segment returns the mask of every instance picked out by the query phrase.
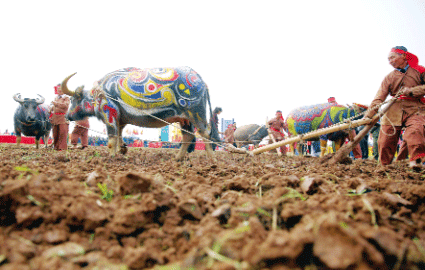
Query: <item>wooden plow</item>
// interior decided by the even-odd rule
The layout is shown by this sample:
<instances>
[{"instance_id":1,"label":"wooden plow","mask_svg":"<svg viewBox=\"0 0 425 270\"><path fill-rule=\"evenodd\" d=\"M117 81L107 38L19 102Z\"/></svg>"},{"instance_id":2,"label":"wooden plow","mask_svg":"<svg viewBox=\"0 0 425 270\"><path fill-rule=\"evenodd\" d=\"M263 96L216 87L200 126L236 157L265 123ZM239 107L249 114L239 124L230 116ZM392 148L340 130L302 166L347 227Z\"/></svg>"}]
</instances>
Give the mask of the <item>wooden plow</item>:
<instances>
[{"instance_id":1,"label":"wooden plow","mask_svg":"<svg viewBox=\"0 0 425 270\"><path fill-rule=\"evenodd\" d=\"M243 149L232 147L227 147L228 151L238 153L243 153L251 155L251 156L275 149L282 146L305 140L316 138L323 135L347 129L354 128L365 125L365 128L350 142L339 149L335 154L329 161L330 164L334 164L340 162L345 156L349 154L352 150L379 120L388 110L391 106L397 99L393 97L373 118L361 119L349 122L343 122L339 124L326 128L303 134L274 143L249 151Z\"/></svg>"},{"instance_id":2,"label":"wooden plow","mask_svg":"<svg viewBox=\"0 0 425 270\"><path fill-rule=\"evenodd\" d=\"M256 155L276 148L289 144L305 140L307 140L319 137L319 136L339 131L360 126L369 124L373 119L361 119L357 120L347 123L342 123L337 125L322 129L303 134L293 137L271 144L255 149L251 151L252 155Z\"/></svg>"}]
</instances>

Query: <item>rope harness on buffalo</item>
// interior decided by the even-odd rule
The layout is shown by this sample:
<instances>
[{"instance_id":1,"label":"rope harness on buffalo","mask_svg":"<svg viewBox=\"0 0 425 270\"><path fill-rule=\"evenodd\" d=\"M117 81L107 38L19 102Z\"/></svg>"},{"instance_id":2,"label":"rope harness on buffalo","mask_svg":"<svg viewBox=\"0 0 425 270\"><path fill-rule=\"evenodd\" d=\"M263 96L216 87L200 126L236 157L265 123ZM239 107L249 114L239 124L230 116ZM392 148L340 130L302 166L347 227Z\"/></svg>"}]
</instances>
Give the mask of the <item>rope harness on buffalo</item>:
<instances>
[{"instance_id":1,"label":"rope harness on buffalo","mask_svg":"<svg viewBox=\"0 0 425 270\"><path fill-rule=\"evenodd\" d=\"M356 113L352 117L348 118L343 121L330 126L326 128L319 129L315 131L310 132L298 135L298 137L301 141L305 137L307 137L311 134L320 130L331 129L338 126L345 124L349 124L348 129L352 129L352 122L356 118L358 118L363 115L369 111L378 109L384 105L391 101L399 98L401 94L401 91L398 91L397 95L388 100L381 103L372 108L369 108L363 112L358 112L357 108L355 108ZM114 101L118 102L123 105L137 111L142 115L146 115L155 119L167 125L172 124L162 119L140 109L132 107L121 100L117 99L106 93L100 88L104 84L98 85L92 89L92 93L95 104L100 99L107 98ZM203 135L198 135L190 131L184 129L180 127L175 127L182 132L185 132L192 135L196 138L202 137L203 143L216 144L232 152L243 153L247 153L249 152L243 149L237 148L229 144L224 144L221 142L215 142L202 136ZM92 131L105 135L105 132L100 132L86 127L80 126ZM235 141L240 143L249 142L251 141ZM119 133L118 135L109 136L112 137L120 137ZM79 126L81 125L74 123ZM209 104L210 108L212 106ZM355 104L354 106L359 106ZM391 136L395 134L395 133L389 136ZM258 129L255 131L258 132Z\"/></svg>"}]
</instances>

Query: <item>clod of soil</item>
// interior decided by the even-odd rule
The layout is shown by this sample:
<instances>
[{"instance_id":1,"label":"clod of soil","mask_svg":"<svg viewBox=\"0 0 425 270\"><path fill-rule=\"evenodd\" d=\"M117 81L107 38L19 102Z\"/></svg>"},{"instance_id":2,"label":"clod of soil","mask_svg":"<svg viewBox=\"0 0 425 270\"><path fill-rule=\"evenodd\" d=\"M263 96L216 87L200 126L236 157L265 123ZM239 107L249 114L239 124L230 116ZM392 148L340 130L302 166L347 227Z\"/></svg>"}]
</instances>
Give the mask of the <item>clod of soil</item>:
<instances>
[{"instance_id":1,"label":"clod of soil","mask_svg":"<svg viewBox=\"0 0 425 270\"><path fill-rule=\"evenodd\" d=\"M175 162L176 151L172 149L129 148L126 155L109 156L107 147L89 147L85 149L56 152L50 149L35 149L30 146L0 145L0 269L425 269L425 172L410 170L404 161L385 167L379 167L374 160L346 160L343 164L327 165L328 158L279 157L271 152L252 157L246 155L223 152L216 152L217 161L209 160L204 151L195 151L183 162Z\"/></svg>"}]
</instances>

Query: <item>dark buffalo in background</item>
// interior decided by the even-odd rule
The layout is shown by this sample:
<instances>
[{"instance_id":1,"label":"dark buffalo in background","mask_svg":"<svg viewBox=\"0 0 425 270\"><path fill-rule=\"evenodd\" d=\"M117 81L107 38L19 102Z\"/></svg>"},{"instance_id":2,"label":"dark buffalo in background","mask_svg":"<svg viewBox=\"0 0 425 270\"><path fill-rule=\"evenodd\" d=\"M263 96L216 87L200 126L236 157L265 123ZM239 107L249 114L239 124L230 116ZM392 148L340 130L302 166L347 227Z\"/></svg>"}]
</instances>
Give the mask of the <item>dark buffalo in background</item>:
<instances>
[{"instance_id":1,"label":"dark buffalo in background","mask_svg":"<svg viewBox=\"0 0 425 270\"><path fill-rule=\"evenodd\" d=\"M235 141L238 148L251 144L258 146L262 139L266 137L268 134L267 128L263 124L262 126L255 124L250 124L248 125L244 125L236 129L234 135Z\"/></svg>"},{"instance_id":2,"label":"dark buffalo in background","mask_svg":"<svg viewBox=\"0 0 425 270\"><path fill-rule=\"evenodd\" d=\"M13 95L13 99L20 104L16 110L14 116L14 127L17 138L16 142L19 147L21 140L21 134L28 136L35 136L36 148L39 149L40 138L43 138L45 146L47 147L48 138L51 128L51 124L49 120L49 108L45 105L43 105L45 98L39 95L37 95L41 98L34 99L26 98L22 99L20 93Z\"/></svg>"}]
</instances>

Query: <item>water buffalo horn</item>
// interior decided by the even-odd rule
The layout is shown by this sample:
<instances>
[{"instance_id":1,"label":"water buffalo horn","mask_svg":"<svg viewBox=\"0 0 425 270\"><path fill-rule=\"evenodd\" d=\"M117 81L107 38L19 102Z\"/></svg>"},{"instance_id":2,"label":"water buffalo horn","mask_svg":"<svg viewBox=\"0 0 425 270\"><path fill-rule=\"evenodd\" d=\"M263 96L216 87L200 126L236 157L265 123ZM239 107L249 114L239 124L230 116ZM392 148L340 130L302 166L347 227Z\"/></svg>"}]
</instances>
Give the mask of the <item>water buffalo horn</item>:
<instances>
[{"instance_id":1,"label":"water buffalo horn","mask_svg":"<svg viewBox=\"0 0 425 270\"><path fill-rule=\"evenodd\" d=\"M45 98L42 96L38 94L37 95L41 98L37 98L36 102L39 104L43 104L45 102Z\"/></svg>"},{"instance_id":2,"label":"water buffalo horn","mask_svg":"<svg viewBox=\"0 0 425 270\"><path fill-rule=\"evenodd\" d=\"M67 84L68 80L73 76L77 73L75 73L69 76L64 79L61 85L61 89L63 93L67 95L72 96L76 93L75 92L68 89Z\"/></svg>"},{"instance_id":3,"label":"water buffalo horn","mask_svg":"<svg viewBox=\"0 0 425 270\"><path fill-rule=\"evenodd\" d=\"M13 98L15 101L20 103L24 101L20 98L20 93L18 93L14 95Z\"/></svg>"}]
</instances>

